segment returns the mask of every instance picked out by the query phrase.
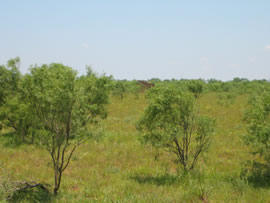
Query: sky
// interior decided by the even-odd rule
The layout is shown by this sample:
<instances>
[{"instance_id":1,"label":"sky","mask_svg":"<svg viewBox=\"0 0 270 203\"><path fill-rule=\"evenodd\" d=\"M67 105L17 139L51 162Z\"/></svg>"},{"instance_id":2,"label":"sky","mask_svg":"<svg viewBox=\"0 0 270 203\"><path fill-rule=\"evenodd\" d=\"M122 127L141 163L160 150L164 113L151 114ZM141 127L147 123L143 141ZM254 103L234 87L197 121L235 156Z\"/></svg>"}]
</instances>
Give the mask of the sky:
<instances>
[{"instance_id":1,"label":"sky","mask_svg":"<svg viewBox=\"0 0 270 203\"><path fill-rule=\"evenodd\" d=\"M9 59L19 56L21 60L20 70L24 73L28 72L31 65L37 65L53 63L62 63L75 69L81 74L85 73L85 65L91 65L95 72L111 75L117 79L138 79L142 80L154 78L167 79L191 79L199 78L208 79L213 78L221 80L231 80L235 77L254 79L270 79L270 0L179 0L175 1L171 0L125 0L121 1L117 0L42 0L0 0L0 64L6 64Z\"/></svg>"}]
</instances>

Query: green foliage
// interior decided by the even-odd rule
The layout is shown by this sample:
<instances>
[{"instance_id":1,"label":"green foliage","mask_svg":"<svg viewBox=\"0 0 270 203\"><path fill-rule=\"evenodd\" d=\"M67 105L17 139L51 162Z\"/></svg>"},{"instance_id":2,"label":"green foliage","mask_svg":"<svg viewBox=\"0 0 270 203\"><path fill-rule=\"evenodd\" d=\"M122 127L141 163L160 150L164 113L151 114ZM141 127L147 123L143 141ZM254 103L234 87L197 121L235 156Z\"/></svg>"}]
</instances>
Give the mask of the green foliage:
<instances>
[{"instance_id":1,"label":"green foliage","mask_svg":"<svg viewBox=\"0 0 270 203\"><path fill-rule=\"evenodd\" d=\"M218 100L218 105L220 105L228 107L228 106L233 104L235 101L235 99L237 95L235 92L221 92L217 94Z\"/></svg>"},{"instance_id":2,"label":"green foliage","mask_svg":"<svg viewBox=\"0 0 270 203\"><path fill-rule=\"evenodd\" d=\"M269 171L270 163L270 91L264 91L264 92L251 97L249 102L249 106L246 112L244 119L247 129L246 133L243 137L245 144L249 145L251 150L250 150L253 155L259 155L259 157L254 156L254 158L246 162L242 170L242 176L246 177L250 183L256 186L262 187L269 186L270 174L270 169Z\"/></svg>"},{"instance_id":3,"label":"green foliage","mask_svg":"<svg viewBox=\"0 0 270 203\"><path fill-rule=\"evenodd\" d=\"M112 88L112 94L115 96L120 97L118 98L123 99L126 93L126 88L124 84L124 82L120 81L115 81Z\"/></svg>"},{"instance_id":4,"label":"green foliage","mask_svg":"<svg viewBox=\"0 0 270 203\"><path fill-rule=\"evenodd\" d=\"M36 120L36 116L31 112L30 105L26 103L25 104L22 97L21 99L21 95L13 95L15 96L9 98L8 102L5 103L0 109L0 120L1 120L4 127L8 127L12 129L13 129L14 135L18 142L23 143L33 143L34 139L34 135L37 128L38 128Z\"/></svg>"},{"instance_id":5,"label":"green foliage","mask_svg":"<svg viewBox=\"0 0 270 203\"><path fill-rule=\"evenodd\" d=\"M0 66L0 107L6 101L8 96L13 94L17 91L18 85L21 75L19 71L20 59L21 58L17 57L13 59L8 60L7 66Z\"/></svg>"},{"instance_id":6,"label":"green foliage","mask_svg":"<svg viewBox=\"0 0 270 203\"><path fill-rule=\"evenodd\" d=\"M195 98L199 98L201 95L203 91L204 86L204 82L203 82L200 80L191 80L188 84L188 90L194 94Z\"/></svg>"},{"instance_id":7,"label":"green foliage","mask_svg":"<svg viewBox=\"0 0 270 203\"><path fill-rule=\"evenodd\" d=\"M268 135L269 117L267 117L270 85L269 81L263 80L248 81L247 79L236 78L226 82L215 80L166 80L152 79L156 87L148 93L149 104L148 108L145 97L137 97L136 93L145 94L136 81L114 80L103 75L99 76L89 67L86 76L79 77L72 69L59 64L54 64L34 67L28 75L19 74L19 61L14 59L6 65L0 67L0 93L1 97L0 112L3 129L0 136L1 146L1 160L7 164L7 171L16 174L16 178L10 180L3 171L0 176L0 201L6 200L28 202L54 201L59 202L115 202L119 201L128 202L217 202L269 202L269 168ZM116 83L123 83L123 100L118 92L110 104L108 118L102 122L107 136L90 142L84 142L94 136L99 121L107 116L106 107L109 88L113 94ZM61 187L61 194L52 199L51 194L33 181L22 181L34 179L41 183L54 183L50 178L54 173L56 180L56 188L63 170L65 170L65 180ZM247 95L256 92L265 92L251 100L248 112L245 119L248 131L244 138L249 147L242 143L238 134L243 134L244 130L241 119L247 103ZM143 134L142 139L160 148L145 147L138 142L134 124L143 114L145 107L147 108L139 127ZM191 169L193 159L197 164L193 171L178 170L171 160L175 154L176 162L183 166L179 155L187 153L186 169ZM24 143L34 143L40 147L22 145L16 148L4 143L9 139L20 140ZM211 138L211 148L204 160L201 151L195 160L196 151L202 142L207 144L200 149L207 150ZM213 120L201 115L208 115L216 119L218 136L205 135L213 130ZM69 137L67 142L67 123L69 108L72 108ZM195 95L197 81L203 85L203 94ZM187 150L183 147L186 137L191 132L192 136ZM240 176L242 162L249 161L247 165ZM183 152L177 153L176 139ZM252 152L262 156L252 156L246 152ZM46 148L52 157L46 156ZM159 155L158 159L153 158L158 151ZM51 154L59 154L59 159ZM77 148L83 141L85 145ZM49 170L52 165L54 170Z\"/></svg>"},{"instance_id":8,"label":"green foliage","mask_svg":"<svg viewBox=\"0 0 270 203\"><path fill-rule=\"evenodd\" d=\"M33 114L37 116L37 120L39 127L35 141L35 143L44 148L50 153L52 159L55 176L55 182L54 193L56 194L60 186L62 174L69 164L76 147L88 139L93 135L93 126L101 119L106 117L106 113L105 106L108 102L107 90L106 85L108 81L106 77L97 78L94 74L87 76L77 77L77 73L69 67L59 64L53 64L49 65L43 65L40 67L37 66L31 69L31 73L25 76L22 82L24 98L29 104Z\"/></svg>"},{"instance_id":9,"label":"green foliage","mask_svg":"<svg viewBox=\"0 0 270 203\"><path fill-rule=\"evenodd\" d=\"M13 129L17 139L23 142L29 142L33 142L34 126L36 127L35 116L31 112L29 104L24 100L24 96L22 93L21 80L22 82L22 76L19 70L20 59L17 56L17 58L9 60L7 64L7 67L3 66L0 67L0 122L3 127L7 127Z\"/></svg>"},{"instance_id":10,"label":"green foliage","mask_svg":"<svg viewBox=\"0 0 270 203\"><path fill-rule=\"evenodd\" d=\"M246 144L251 145L253 152L258 154L262 156L269 161L270 161L270 92L268 91L260 95L255 96L250 100L249 104L250 104L249 108L246 113L244 120L246 122L247 126L247 132L244 138Z\"/></svg>"},{"instance_id":11,"label":"green foliage","mask_svg":"<svg viewBox=\"0 0 270 203\"><path fill-rule=\"evenodd\" d=\"M138 81L134 80L132 81L130 81L129 86L130 91L135 97L135 99L138 99L139 97L139 93L142 92L142 88L141 85L138 84Z\"/></svg>"},{"instance_id":12,"label":"green foliage","mask_svg":"<svg viewBox=\"0 0 270 203\"><path fill-rule=\"evenodd\" d=\"M17 56L17 58L11 59L8 61L7 66L0 66L0 106L4 104L9 98L8 97L13 95L13 94L17 92L18 88L18 84L20 80L21 76L19 69L20 60Z\"/></svg>"},{"instance_id":13,"label":"green foliage","mask_svg":"<svg viewBox=\"0 0 270 203\"><path fill-rule=\"evenodd\" d=\"M130 81L126 80L113 80L111 84L111 87L112 95L121 99L128 95L126 94L130 94L134 95L135 99L138 99L139 97L139 93L140 95L141 91L142 93L144 88L137 82L139 81L133 80Z\"/></svg>"},{"instance_id":14,"label":"green foliage","mask_svg":"<svg viewBox=\"0 0 270 203\"><path fill-rule=\"evenodd\" d=\"M143 116L139 122L138 128L143 134L144 141L149 142L153 145L164 149L176 155L176 162L182 165L185 170L189 169L193 169L200 155L207 150L209 146L214 124L213 120L205 116L198 115L198 111L196 108L196 101L192 95L192 94L176 89L166 88L153 88L148 95L149 104Z\"/></svg>"},{"instance_id":15,"label":"green foliage","mask_svg":"<svg viewBox=\"0 0 270 203\"><path fill-rule=\"evenodd\" d=\"M217 103L219 93L213 92L207 92L200 97L200 112L204 115L208 115L216 119L216 131L217 136L213 136L206 158L201 157L194 170L185 173L181 170L170 160L175 158L161 149L157 149L150 146L147 148L139 143L137 138L138 134L135 130L134 124L142 115L147 103L145 97L141 96L138 100L134 100L134 95L129 94L122 100L117 97L111 97L111 101L108 107L108 117L103 122L106 135L98 141L90 140L77 149L70 164L64 173L59 195L51 200L54 202L202 202L270 202L269 182L264 171L259 174L253 174L252 178L257 180L258 184L251 184L250 180L246 181L239 177L243 161L254 158L247 152L251 150L242 143L238 135L243 133L244 129L241 122L242 112L246 109L247 95L237 95L233 104L226 107ZM1 153L1 159L5 164L6 170L17 177L13 180L32 180L53 185L50 156L46 156L46 151L32 146L22 145L16 148L5 147L7 129L3 129L0 139ZM24 198L24 202L37 202L46 195L33 191L29 200ZM154 156L159 150L159 159L155 161ZM260 184L263 178L266 185ZM261 173L260 180L258 177ZM201 175L198 171L202 171Z\"/></svg>"}]
</instances>

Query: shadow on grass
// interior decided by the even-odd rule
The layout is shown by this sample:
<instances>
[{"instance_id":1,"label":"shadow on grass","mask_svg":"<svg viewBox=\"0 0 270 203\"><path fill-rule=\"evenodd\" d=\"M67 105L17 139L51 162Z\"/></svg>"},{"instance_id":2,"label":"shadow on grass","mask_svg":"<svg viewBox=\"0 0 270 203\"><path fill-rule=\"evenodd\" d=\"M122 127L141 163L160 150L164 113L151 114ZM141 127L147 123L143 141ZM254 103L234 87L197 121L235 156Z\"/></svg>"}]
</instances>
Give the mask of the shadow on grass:
<instances>
[{"instance_id":1,"label":"shadow on grass","mask_svg":"<svg viewBox=\"0 0 270 203\"><path fill-rule=\"evenodd\" d=\"M141 184L151 184L159 186L164 185L173 185L178 183L178 178L179 177L168 174L164 174L164 175L157 176L145 175L139 175L131 176L130 178Z\"/></svg>"},{"instance_id":2,"label":"shadow on grass","mask_svg":"<svg viewBox=\"0 0 270 203\"><path fill-rule=\"evenodd\" d=\"M38 187L37 188L33 188L25 190L14 192L11 197L10 196L8 202L53 202L53 195L48 191Z\"/></svg>"},{"instance_id":3,"label":"shadow on grass","mask_svg":"<svg viewBox=\"0 0 270 203\"><path fill-rule=\"evenodd\" d=\"M0 134L0 138L1 142L4 147L15 148L20 146L24 144L20 138L15 136L17 135L13 132L9 132L7 133L2 133Z\"/></svg>"},{"instance_id":4,"label":"shadow on grass","mask_svg":"<svg viewBox=\"0 0 270 203\"><path fill-rule=\"evenodd\" d=\"M249 163L245 169L243 169L242 176L243 174L246 178L249 184L256 188L270 188L270 168L269 164L267 164L256 162L252 162L254 163Z\"/></svg>"}]
</instances>

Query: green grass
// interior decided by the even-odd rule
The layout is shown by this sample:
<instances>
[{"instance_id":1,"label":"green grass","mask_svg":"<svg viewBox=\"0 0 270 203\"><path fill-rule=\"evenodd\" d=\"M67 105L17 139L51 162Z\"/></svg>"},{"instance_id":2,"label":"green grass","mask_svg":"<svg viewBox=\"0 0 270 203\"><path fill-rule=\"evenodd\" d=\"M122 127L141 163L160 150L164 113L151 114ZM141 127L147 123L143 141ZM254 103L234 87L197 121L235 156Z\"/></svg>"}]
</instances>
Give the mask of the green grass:
<instances>
[{"instance_id":1,"label":"green grass","mask_svg":"<svg viewBox=\"0 0 270 203\"><path fill-rule=\"evenodd\" d=\"M248 148L241 142L241 136L245 130L241 120L247 101L247 96L239 96L224 105L220 104L220 96L214 93L209 93L200 99L201 113L209 115L216 119L216 131L209 151L199 162L195 171L188 174L178 170L171 155L150 146L143 145L139 142L135 124L142 114L147 103L143 94L137 100L133 95L129 95L122 100L112 97L108 108L109 112L108 117L103 123L104 135L101 139L90 141L77 149L71 163L64 173L59 195L55 198L44 197L47 201L60 202L201 202L270 202L270 191L267 185L255 185L245 179L239 177L245 162L252 159ZM19 180L33 180L53 184L53 172L50 166L51 161L48 153L32 146L11 144L7 145L8 137L3 134L1 140L1 156L0 161L9 173ZM27 196L33 201L40 201L38 191L33 191L32 195ZM6 176L3 172L0 176ZM25 198L25 202L31 201Z\"/></svg>"}]
</instances>

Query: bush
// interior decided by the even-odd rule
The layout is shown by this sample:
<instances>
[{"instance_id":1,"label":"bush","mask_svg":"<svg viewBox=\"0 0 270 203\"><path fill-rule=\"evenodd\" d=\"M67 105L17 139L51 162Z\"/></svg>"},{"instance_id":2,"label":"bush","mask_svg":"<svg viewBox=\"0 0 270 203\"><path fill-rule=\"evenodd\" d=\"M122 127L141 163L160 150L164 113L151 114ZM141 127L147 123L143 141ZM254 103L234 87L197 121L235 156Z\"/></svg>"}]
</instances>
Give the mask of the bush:
<instances>
[{"instance_id":1,"label":"bush","mask_svg":"<svg viewBox=\"0 0 270 203\"><path fill-rule=\"evenodd\" d=\"M243 138L246 144L250 146L251 146L252 152L252 153L257 154L263 158L269 165L270 163L270 91L266 91L259 95L253 96L249 103L249 107L245 115L244 120L247 125L247 131Z\"/></svg>"},{"instance_id":2,"label":"bush","mask_svg":"<svg viewBox=\"0 0 270 203\"><path fill-rule=\"evenodd\" d=\"M150 143L156 147L160 147L175 155L177 163L181 165L185 170L189 170L193 169L200 155L208 149L214 128L214 124L213 120L205 116L199 116L196 101L197 101L191 93L184 92L178 89L168 88L153 88L149 93L147 97L149 101L149 104L145 111L143 116L138 124L138 128L143 134L143 140Z\"/></svg>"}]
</instances>

